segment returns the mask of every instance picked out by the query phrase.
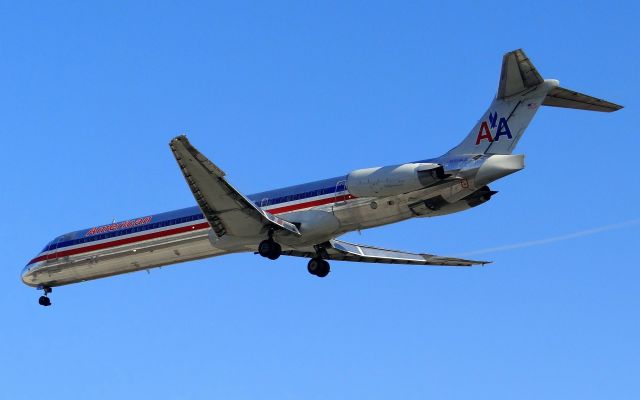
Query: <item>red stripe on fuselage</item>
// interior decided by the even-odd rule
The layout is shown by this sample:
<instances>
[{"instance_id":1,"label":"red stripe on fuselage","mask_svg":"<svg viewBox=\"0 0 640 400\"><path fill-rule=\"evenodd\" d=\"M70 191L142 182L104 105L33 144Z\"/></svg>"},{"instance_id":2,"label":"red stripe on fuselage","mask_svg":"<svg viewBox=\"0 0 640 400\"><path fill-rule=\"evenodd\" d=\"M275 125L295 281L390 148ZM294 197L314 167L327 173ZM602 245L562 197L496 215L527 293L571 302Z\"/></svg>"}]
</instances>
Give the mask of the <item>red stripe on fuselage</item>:
<instances>
[{"instance_id":1,"label":"red stripe on fuselage","mask_svg":"<svg viewBox=\"0 0 640 400\"><path fill-rule=\"evenodd\" d=\"M208 228L210 227L209 222L197 224L155 232L137 236L124 238L111 241L68 250L63 250L54 254L52 258L58 258L109 248L138 242L186 232ZM38 257L32 260L29 264L47 259L52 254L46 254Z\"/></svg>"},{"instance_id":2,"label":"red stripe on fuselage","mask_svg":"<svg viewBox=\"0 0 640 400\"><path fill-rule=\"evenodd\" d=\"M314 207L328 204L336 202L340 202L356 198L349 194L345 195L316 200L311 201L292 205L269 209L265 210L273 214L279 214L289 212L306 208Z\"/></svg>"},{"instance_id":3,"label":"red stripe on fuselage","mask_svg":"<svg viewBox=\"0 0 640 400\"><path fill-rule=\"evenodd\" d=\"M51 256L52 259L85 253L128 244L159 238L192 231L210 228L209 222L205 222L192 225L155 232L132 237L123 238L111 241L68 250L63 250L53 254L40 255L29 262L29 265L46 259ZM302 203L266 210L272 214L279 214L322 205L354 199L356 196L348 195L344 195Z\"/></svg>"}]
</instances>

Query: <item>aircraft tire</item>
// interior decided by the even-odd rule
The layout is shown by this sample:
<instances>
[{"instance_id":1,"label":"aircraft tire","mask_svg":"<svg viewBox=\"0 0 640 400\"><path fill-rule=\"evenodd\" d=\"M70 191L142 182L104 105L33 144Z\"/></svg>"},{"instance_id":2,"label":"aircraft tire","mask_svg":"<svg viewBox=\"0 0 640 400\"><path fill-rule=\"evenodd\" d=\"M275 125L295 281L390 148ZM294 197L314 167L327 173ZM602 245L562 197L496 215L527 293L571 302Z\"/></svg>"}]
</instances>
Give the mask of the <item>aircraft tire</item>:
<instances>
[{"instance_id":1,"label":"aircraft tire","mask_svg":"<svg viewBox=\"0 0 640 400\"><path fill-rule=\"evenodd\" d=\"M308 264L307 268L309 273L316 276L321 277L326 277L330 271L330 267L328 262L320 258L315 257L311 259Z\"/></svg>"},{"instance_id":2,"label":"aircraft tire","mask_svg":"<svg viewBox=\"0 0 640 400\"><path fill-rule=\"evenodd\" d=\"M276 242L272 242L270 251L267 257L271 260L275 260L279 258L282 253L282 249L280 245Z\"/></svg>"},{"instance_id":3,"label":"aircraft tire","mask_svg":"<svg viewBox=\"0 0 640 400\"><path fill-rule=\"evenodd\" d=\"M270 240L264 240L259 244L258 249L258 253L262 256L266 258L271 254L272 249L274 242Z\"/></svg>"},{"instance_id":4,"label":"aircraft tire","mask_svg":"<svg viewBox=\"0 0 640 400\"><path fill-rule=\"evenodd\" d=\"M321 262L322 260L318 258L312 258L308 263L307 268L308 272L313 275L317 275L317 272L320 270L321 266Z\"/></svg>"},{"instance_id":5,"label":"aircraft tire","mask_svg":"<svg viewBox=\"0 0 640 400\"><path fill-rule=\"evenodd\" d=\"M51 304L51 302L49 298L45 296L41 296L39 299L39 304L43 306L50 306Z\"/></svg>"},{"instance_id":6,"label":"aircraft tire","mask_svg":"<svg viewBox=\"0 0 640 400\"><path fill-rule=\"evenodd\" d=\"M322 278L325 277L329 274L330 270L330 266L328 262L324 260L321 260L321 266L320 270L315 275Z\"/></svg>"}]
</instances>

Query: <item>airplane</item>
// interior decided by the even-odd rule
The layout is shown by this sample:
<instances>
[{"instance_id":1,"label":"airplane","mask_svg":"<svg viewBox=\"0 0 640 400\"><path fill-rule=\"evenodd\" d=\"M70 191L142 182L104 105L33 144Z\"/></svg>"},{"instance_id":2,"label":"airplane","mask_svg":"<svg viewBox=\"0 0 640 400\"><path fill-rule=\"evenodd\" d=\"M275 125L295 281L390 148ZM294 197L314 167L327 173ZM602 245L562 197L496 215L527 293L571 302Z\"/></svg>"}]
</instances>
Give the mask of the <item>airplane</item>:
<instances>
[{"instance_id":1,"label":"airplane","mask_svg":"<svg viewBox=\"0 0 640 400\"><path fill-rule=\"evenodd\" d=\"M504 54L497 93L489 107L464 139L458 145L439 157L395 165L354 170L346 175L245 196L229 183L224 172L194 147L184 135L170 140L170 148L198 206L153 215L149 215L63 234L50 241L21 271L22 282L45 292L38 300L41 306L51 306L49 295L54 287L232 253L253 252L274 261L283 255L308 258L307 271L318 277L326 277L330 271L329 261L335 261L437 266L464 266L483 265L489 262L386 249L350 243L338 238L345 233L394 223L416 217L433 217L464 211L486 203L496 192L487 185L524 168L524 154L511 154L540 105L605 112L620 110L622 106L560 87L558 79L543 79L523 50L519 49Z\"/></svg>"}]
</instances>

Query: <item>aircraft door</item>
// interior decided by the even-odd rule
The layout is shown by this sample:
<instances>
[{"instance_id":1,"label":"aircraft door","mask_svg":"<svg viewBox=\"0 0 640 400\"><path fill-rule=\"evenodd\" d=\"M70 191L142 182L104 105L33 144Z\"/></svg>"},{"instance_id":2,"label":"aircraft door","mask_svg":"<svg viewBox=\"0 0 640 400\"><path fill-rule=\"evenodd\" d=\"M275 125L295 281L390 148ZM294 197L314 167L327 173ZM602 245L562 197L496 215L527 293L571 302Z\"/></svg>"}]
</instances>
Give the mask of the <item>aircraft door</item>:
<instances>
[{"instance_id":1,"label":"aircraft door","mask_svg":"<svg viewBox=\"0 0 640 400\"><path fill-rule=\"evenodd\" d=\"M46 261L53 261L57 260L58 256L58 251L57 247L61 240L61 237L57 237L59 238L56 238L52 246L51 247L51 251L46 257Z\"/></svg>"},{"instance_id":2,"label":"aircraft door","mask_svg":"<svg viewBox=\"0 0 640 400\"><path fill-rule=\"evenodd\" d=\"M263 198L260 203L260 207L263 208L267 206L268 204L268 202L269 198Z\"/></svg>"},{"instance_id":3,"label":"aircraft door","mask_svg":"<svg viewBox=\"0 0 640 400\"><path fill-rule=\"evenodd\" d=\"M346 191L347 187L346 186L346 180L341 180L336 183L335 191L334 196L334 206L340 206L346 204L346 194L344 193L340 193Z\"/></svg>"}]
</instances>

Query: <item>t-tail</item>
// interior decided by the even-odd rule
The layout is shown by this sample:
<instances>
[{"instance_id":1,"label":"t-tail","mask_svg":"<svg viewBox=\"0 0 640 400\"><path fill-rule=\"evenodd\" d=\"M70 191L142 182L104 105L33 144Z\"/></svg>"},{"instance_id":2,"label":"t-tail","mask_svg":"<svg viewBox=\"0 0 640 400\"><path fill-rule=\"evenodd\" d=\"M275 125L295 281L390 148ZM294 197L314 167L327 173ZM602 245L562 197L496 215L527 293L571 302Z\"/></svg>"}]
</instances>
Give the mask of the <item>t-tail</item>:
<instances>
[{"instance_id":1,"label":"t-tail","mask_svg":"<svg viewBox=\"0 0 640 400\"><path fill-rule=\"evenodd\" d=\"M559 81L551 79L543 79L533 64L527 57L522 48L505 54L503 59L499 85L496 96L490 106L465 139L457 146L449 151L446 155L471 154L511 154L528 125L541 105L594 111L609 112L620 110L622 106L603 100L559 87Z\"/></svg>"}]
</instances>

